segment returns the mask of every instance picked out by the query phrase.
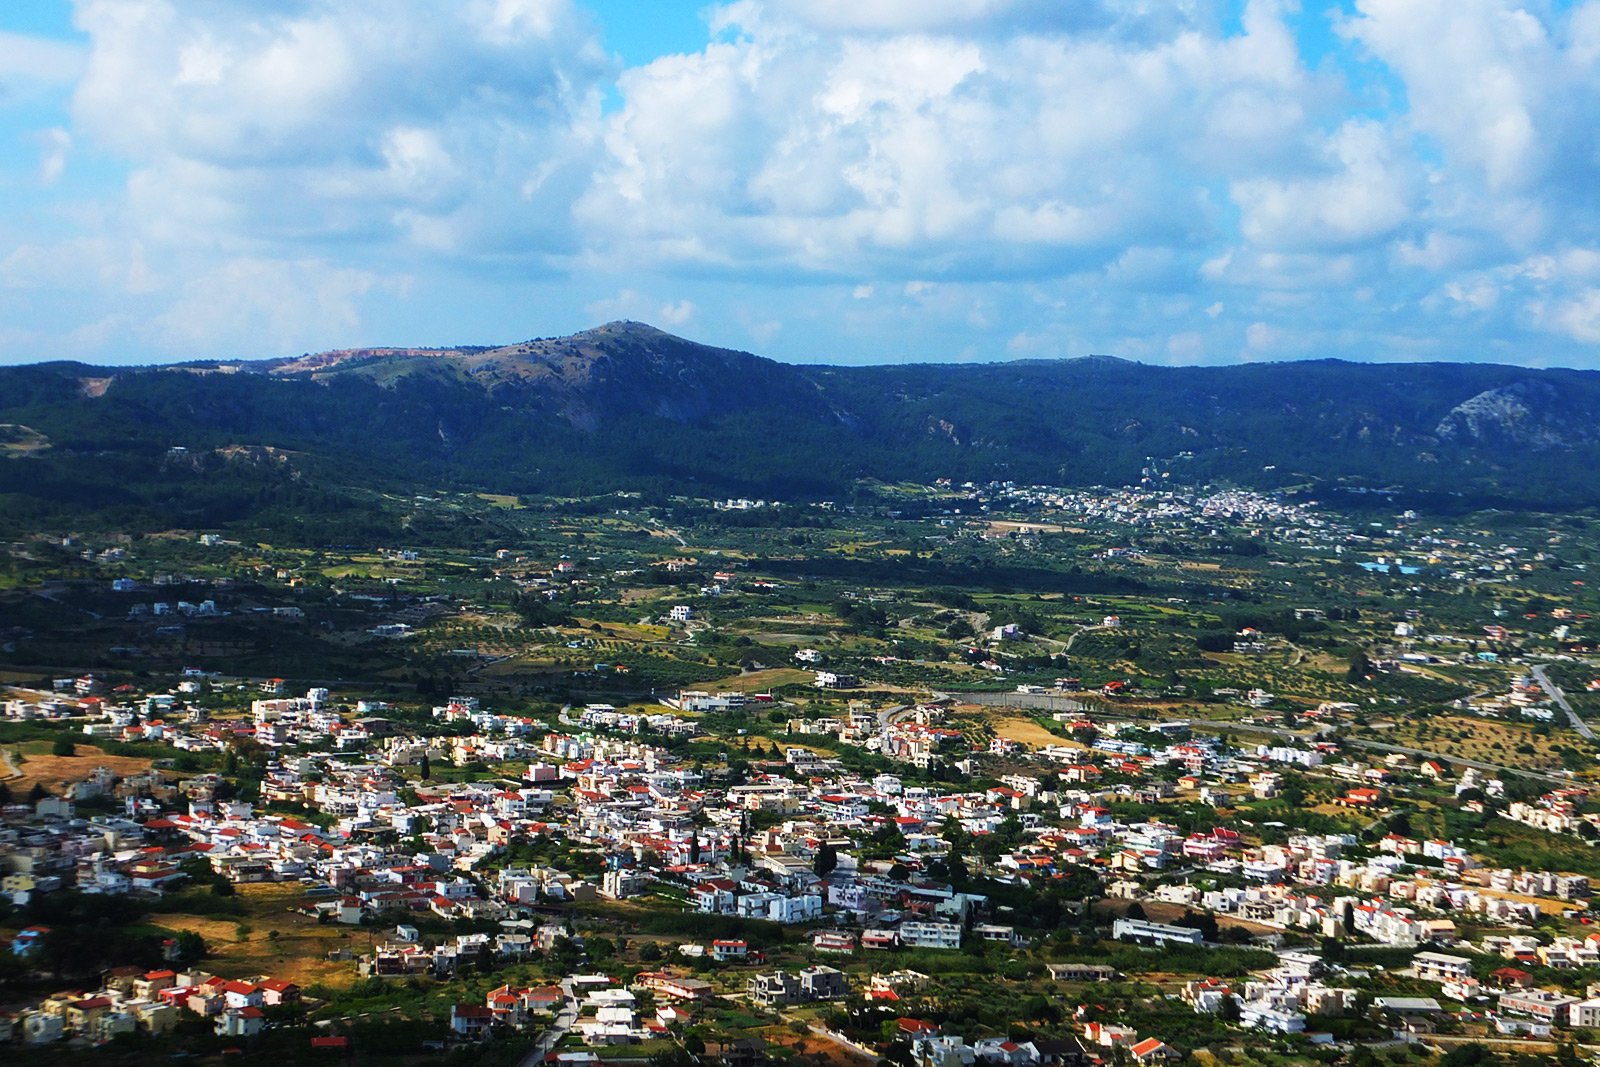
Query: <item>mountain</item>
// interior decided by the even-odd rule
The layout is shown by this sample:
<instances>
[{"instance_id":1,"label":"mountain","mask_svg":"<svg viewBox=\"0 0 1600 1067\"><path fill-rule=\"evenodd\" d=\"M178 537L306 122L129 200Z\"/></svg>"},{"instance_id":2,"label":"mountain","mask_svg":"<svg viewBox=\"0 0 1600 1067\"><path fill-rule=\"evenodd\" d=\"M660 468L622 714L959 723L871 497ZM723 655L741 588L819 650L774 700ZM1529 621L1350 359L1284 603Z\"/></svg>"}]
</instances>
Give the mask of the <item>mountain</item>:
<instances>
[{"instance_id":1,"label":"mountain","mask_svg":"<svg viewBox=\"0 0 1600 1067\"><path fill-rule=\"evenodd\" d=\"M1590 506L1600 500L1600 373L1474 364L1363 364L1322 361L1219 367L1154 367L1107 357L989 364L801 367L687 341L642 324L619 321L574 335L498 347L356 349L266 361L121 368L55 363L0 369L0 509L14 525L65 516L226 523L277 509L285 515L338 513L361 487L408 495L444 486L502 492L584 495L615 490L837 498L860 480L1000 479L1066 485L1134 483L1152 458L1181 480L1224 480L1261 487L1311 485L1318 491L1387 488L1470 504Z\"/></svg>"},{"instance_id":2,"label":"mountain","mask_svg":"<svg viewBox=\"0 0 1600 1067\"><path fill-rule=\"evenodd\" d=\"M593 431L622 418L646 416L678 423L701 422L727 412L785 405L825 419L830 410L818 387L797 368L746 353L700 345L640 323L615 322L570 336L491 348L342 350L260 365L260 369L273 376L326 381L338 376L356 376L389 388L406 378L431 380L443 385L474 384L504 405L543 410L582 430Z\"/></svg>"}]
</instances>

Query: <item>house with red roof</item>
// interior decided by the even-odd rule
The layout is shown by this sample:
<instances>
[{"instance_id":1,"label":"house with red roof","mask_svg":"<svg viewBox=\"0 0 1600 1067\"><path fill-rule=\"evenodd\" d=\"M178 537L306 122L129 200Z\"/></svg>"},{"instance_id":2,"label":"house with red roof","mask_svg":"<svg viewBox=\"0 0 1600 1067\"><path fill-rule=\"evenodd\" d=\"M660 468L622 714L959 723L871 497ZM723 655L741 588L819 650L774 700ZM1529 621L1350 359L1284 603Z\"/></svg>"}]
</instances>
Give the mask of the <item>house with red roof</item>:
<instances>
[{"instance_id":1,"label":"house with red roof","mask_svg":"<svg viewBox=\"0 0 1600 1067\"><path fill-rule=\"evenodd\" d=\"M486 1033L494 1023L494 1012L488 1007L458 1003L452 1006L450 1024L451 1029L454 1033L467 1037L479 1037Z\"/></svg>"},{"instance_id":2,"label":"house with red roof","mask_svg":"<svg viewBox=\"0 0 1600 1067\"><path fill-rule=\"evenodd\" d=\"M1168 1046L1156 1038L1151 1037L1138 1042L1130 1047L1129 1052L1134 1061L1141 1064L1163 1062L1169 1059L1176 1058L1176 1053Z\"/></svg>"},{"instance_id":3,"label":"house with red roof","mask_svg":"<svg viewBox=\"0 0 1600 1067\"><path fill-rule=\"evenodd\" d=\"M251 1037L260 1033L264 1026L264 1014L259 1007L247 1006L236 1008L228 1008L220 1014L215 1025L215 1034L224 1037Z\"/></svg>"},{"instance_id":4,"label":"house with red roof","mask_svg":"<svg viewBox=\"0 0 1600 1067\"><path fill-rule=\"evenodd\" d=\"M225 1007L229 1009L249 1007L261 1007L264 1002L263 993L255 984L241 981L228 981L222 987Z\"/></svg>"},{"instance_id":5,"label":"house with red roof","mask_svg":"<svg viewBox=\"0 0 1600 1067\"><path fill-rule=\"evenodd\" d=\"M263 1003L268 1006L278 1006L297 1003L301 997L301 989L295 982L279 979L269 979L258 984L262 997Z\"/></svg>"},{"instance_id":6,"label":"house with red roof","mask_svg":"<svg viewBox=\"0 0 1600 1067\"><path fill-rule=\"evenodd\" d=\"M161 991L175 986L177 982L176 973L168 969L148 971L133 981L133 994L140 999L152 999Z\"/></svg>"},{"instance_id":7,"label":"house with red roof","mask_svg":"<svg viewBox=\"0 0 1600 1067\"><path fill-rule=\"evenodd\" d=\"M903 1017L896 1020L896 1032L901 1038L910 1039L937 1036L940 1032L940 1026L928 1020Z\"/></svg>"},{"instance_id":8,"label":"house with red roof","mask_svg":"<svg viewBox=\"0 0 1600 1067\"><path fill-rule=\"evenodd\" d=\"M748 941L741 939L719 939L712 942L711 948L713 959L719 962L742 961L748 956L749 950Z\"/></svg>"}]
</instances>

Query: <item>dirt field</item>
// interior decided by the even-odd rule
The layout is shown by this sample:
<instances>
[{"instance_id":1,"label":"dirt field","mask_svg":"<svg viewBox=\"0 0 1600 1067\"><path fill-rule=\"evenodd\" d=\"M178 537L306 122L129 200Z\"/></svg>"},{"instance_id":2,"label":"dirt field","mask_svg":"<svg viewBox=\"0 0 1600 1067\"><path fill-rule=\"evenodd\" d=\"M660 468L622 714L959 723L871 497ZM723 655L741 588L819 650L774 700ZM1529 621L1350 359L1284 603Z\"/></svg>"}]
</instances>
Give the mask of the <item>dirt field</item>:
<instances>
[{"instance_id":1,"label":"dirt field","mask_svg":"<svg viewBox=\"0 0 1600 1067\"><path fill-rule=\"evenodd\" d=\"M1476 892L1484 896L1533 905L1539 908L1540 912L1547 916L1560 916L1563 912L1573 908L1572 903L1549 898L1534 897L1499 891L1483 887L1475 887Z\"/></svg>"},{"instance_id":2,"label":"dirt field","mask_svg":"<svg viewBox=\"0 0 1600 1067\"><path fill-rule=\"evenodd\" d=\"M734 676L707 683L707 687L715 691L729 691L746 693L767 691L776 686L796 684L810 684L815 680L812 672L789 668L773 668Z\"/></svg>"},{"instance_id":3,"label":"dirt field","mask_svg":"<svg viewBox=\"0 0 1600 1067\"><path fill-rule=\"evenodd\" d=\"M237 917L208 917L179 913L153 915L151 924L171 931L192 930L202 935L211 951L205 967L227 977L250 977L262 975L291 980L303 986L313 983L341 986L352 984L356 977L356 963L328 961L328 952L347 947L358 955L367 949L373 932L361 927L319 924L314 918L288 910L305 897L297 883L241 885L237 892L248 904L248 915ZM250 928L247 938L241 939L238 934L240 923Z\"/></svg>"},{"instance_id":4,"label":"dirt field","mask_svg":"<svg viewBox=\"0 0 1600 1067\"><path fill-rule=\"evenodd\" d=\"M825 1063L841 1067L859 1067L874 1060L859 1055L842 1045L828 1040L815 1034L795 1035L789 1029L771 1028L762 1032L762 1037L771 1045L790 1048L800 1055L804 1055L809 1063Z\"/></svg>"},{"instance_id":5,"label":"dirt field","mask_svg":"<svg viewBox=\"0 0 1600 1067\"><path fill-rule=\"evenodd\" d=\"M45 754L23 754L21 759L15 761L20 774L4 781L14 796L25 795L36 783L53 793L60 794L65 785L88 779L97 767L107 767L120 777L147 770L152 762L146 758L106 755L93 745L77 744L74 757L62 757Z\"/></svg>"},{"instance_id":6,"label":"dirt field","mask_svg":"<svg viewBox=\"0 0 1600 1067\"><path fill-rule=\"evenodd\" d=\"M1021 718L996 719L991 723L997 736L1015 741L1035 749L1050 745L1057 745L1080 748L1085 747L1077 742L1057 736L1049 731L1033 720Z\"/></svg>"}]
</instances>

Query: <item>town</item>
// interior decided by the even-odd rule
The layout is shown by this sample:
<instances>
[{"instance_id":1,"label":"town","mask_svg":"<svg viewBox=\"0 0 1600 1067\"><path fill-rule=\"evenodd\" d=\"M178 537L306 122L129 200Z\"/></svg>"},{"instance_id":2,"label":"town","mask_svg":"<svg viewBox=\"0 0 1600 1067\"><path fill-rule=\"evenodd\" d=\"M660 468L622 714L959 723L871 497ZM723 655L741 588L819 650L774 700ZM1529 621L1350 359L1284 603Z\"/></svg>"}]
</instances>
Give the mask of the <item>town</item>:
<instances>
[{"instance_id":1,"label":"town","mask_svg":"<svg viewBox=\"0 0 1600 1067\"><path fill-rule=\"evenodd\" d=\"M7 1004L0 1028L22 1054L155 1055L473 1057L475 1062L1042 1064L1449 1060L1500 1054L1587 1057L1600 1033L1600 932L1590 907L1600 823L1595 742L1584 719L1600 710L1585 527L1532 516L1433 520L1408 510L1351 512L1284 496L1170 487L1154 463L1140 486L1104 491L941 483L871 505L612 500L581 509L537 502L430 501L506 522L498 547L280 548L206 531L183 537L67 532L7 546L0 730Z\"/></svg>"}]
</instances>

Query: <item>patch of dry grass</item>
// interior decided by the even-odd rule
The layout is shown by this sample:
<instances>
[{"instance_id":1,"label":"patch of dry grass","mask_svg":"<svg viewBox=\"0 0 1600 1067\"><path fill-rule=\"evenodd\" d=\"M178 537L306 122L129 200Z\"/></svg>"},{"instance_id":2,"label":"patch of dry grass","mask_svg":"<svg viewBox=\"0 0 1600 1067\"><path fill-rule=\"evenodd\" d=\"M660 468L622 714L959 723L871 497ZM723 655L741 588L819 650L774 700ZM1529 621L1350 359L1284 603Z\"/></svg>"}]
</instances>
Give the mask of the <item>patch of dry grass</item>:
<instances>
[{"instance_id":1,"label":"patch of dry grass","mask_svg":"<svg viewBox=\"0 0 1600 1067\"><path fill-rule=\"evenodd\" d=\"M356 979L356 965L352 962L334 962L327 959L329 952L348 947L358 955L366 950L375 933L368 928L319 923L316 919L292 910L305 896L298 883L263 883L238 886L238 894L246 903L248 913L237 918L168 913L153 916L152 924L171 931L192 930L204 937L211 951L205 967L228 977L268 976L293 981L303 987L315 983L346 987ZM241 927L248 929L245 937L240 936Z\"/></svg>"},{"instance_id":2,"label":"patch of dry grass","mask_svg":"<svg viewBox=\"0 0 1600 1067\"><path fill-rule=\"evenodd\" d=\"M15 795L24 795L36 784L57 795L63 794L66 786L86 780L100 767L106 767L121 778L147 770L152 763L148 758L107 755L95 746L78 744L72 757L57 756L46 754L25 754L17 763L20 775L5 782Z\"/></svg>"}]
</instances>

